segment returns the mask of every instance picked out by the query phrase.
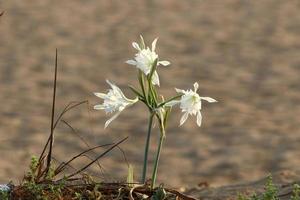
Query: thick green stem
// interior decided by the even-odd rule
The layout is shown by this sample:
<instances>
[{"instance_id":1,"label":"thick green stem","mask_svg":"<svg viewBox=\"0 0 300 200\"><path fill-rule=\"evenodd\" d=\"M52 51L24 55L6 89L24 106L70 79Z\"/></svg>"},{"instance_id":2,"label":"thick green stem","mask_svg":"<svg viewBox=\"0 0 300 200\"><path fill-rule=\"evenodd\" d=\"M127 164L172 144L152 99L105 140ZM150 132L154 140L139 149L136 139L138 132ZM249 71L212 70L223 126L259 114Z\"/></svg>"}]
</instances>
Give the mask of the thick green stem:
<instances>
[{"instance_id":1,"label":"thick green stem","mask_svg":"<svg viewBox=\"0 0 300 200\"><path fill-rule=\"evenodd\" d=\"M150 139L152 127L154 114L152 113L150 116L149 120L148 129L147 137L146 142L144 154L144 161L143 170L142 179L142 183L145 183L146 179L147 170L148 158L148 154L150 142Z\"/></svg>"},{"instance_id":2,"label":"thick green stem","mask_svg":"<svg viewBox=\"0 0 300 200\"><path fill-rule=\"evenodd\" d=\"M156 157L155 162L155 163L153 171L152 178L151 189L154 189L157 176L157 173L159 161L162 147L164 139L165 139L165 134L163 133L161 133L159 144Z\"/></svg>"}]
</instances>

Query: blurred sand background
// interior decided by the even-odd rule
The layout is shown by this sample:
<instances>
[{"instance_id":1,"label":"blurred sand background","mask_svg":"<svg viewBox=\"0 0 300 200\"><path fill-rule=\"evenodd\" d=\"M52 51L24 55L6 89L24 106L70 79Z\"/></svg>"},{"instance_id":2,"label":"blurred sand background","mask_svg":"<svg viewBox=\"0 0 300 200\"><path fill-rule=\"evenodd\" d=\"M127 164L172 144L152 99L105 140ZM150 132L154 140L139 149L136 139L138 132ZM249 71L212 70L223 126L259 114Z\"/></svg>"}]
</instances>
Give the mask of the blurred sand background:
<instances>
[{"instance_id":1,"label":"blurred sand background","mask_svg":"<svg viewBox=\"0 0 300 200\"><path fill-rule=\"evenodd\" d=\"M107 117L103 112L91 110L93 105L101 101L92 94L96 91L104 91L108 88L104 79L110 79L126 90L126 95L131 96L126 84L137 85L135 68L124 63L128 59L132 58L135 52L131 45L142 34L149 45L155 37L159 37L157 51L162 59L171 61L172 66L159 69L161 84L160 91L167 97L175 94L174 87L189 89L196 80L200 83L200 95L213 97L220 102L216 104L204 104L203 109L203 126L198 128L194 120L189 120L184 126L178 127L181 112L176 108L171 118L159 170L159 181L175 187L195 185L200 182L207 181L213 185L220 185L256 179L269 173L286 169L299 171L300 159L300 13L300 2L296 0L262 0L258 1L242 0L189 0L185 1L173 0L133 0L129 1L73 0L32 0L28 1L14 0L0 0L0 10L5 10L5 14L0 20L0 151L1 155L0 170L0 182L19 181L26 170L32 154L38 155L41 151L49 132L52 90L53 69L55 48L59 48L59 75L57 101L57 113L70 101L90 100L90 107L84 106L69 113L64 117L92 145L108 143L129 135L129 140L122 146L130 163L134 164L136 176L140 175L147 124L147 110L140 104L127 110L104 131L103 126ZM87 147L79 141L64 124L60 124L56 132L55 158L62 161ZM126 179L127 168L121 153L117 149L100 161L106 171L105 180L122 180ZM150 160L151 169L156 148L158 133L155 128L151 145ZM95 166L89 171L99 175L99 169ZM75 168L88 161L83 159L81 163L75 163Z\"/></svg>"}]
</instances>

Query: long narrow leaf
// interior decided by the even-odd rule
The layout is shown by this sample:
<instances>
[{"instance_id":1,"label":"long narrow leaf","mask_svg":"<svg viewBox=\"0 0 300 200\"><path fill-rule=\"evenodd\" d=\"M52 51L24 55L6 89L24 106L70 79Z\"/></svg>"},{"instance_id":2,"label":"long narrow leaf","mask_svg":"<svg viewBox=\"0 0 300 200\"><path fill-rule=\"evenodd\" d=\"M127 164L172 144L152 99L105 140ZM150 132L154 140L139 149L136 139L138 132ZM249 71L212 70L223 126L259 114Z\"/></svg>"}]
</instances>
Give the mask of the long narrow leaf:
<instances>
[{"instance_id":1,"label":"long narrow leaf","mask_svg":"<svg viewBox=\"0 0 300 200\"><path fill-rule=\"evenodd\" d=\"M132 92L136 94L139 98L144 99L143 95L132 86L130 85L128 86L132 91Z\"/></svg>"},{"instance_id":2,"label":"long narrow leaf","mask_svg":"<svg viewBox=\"0 0 300 200\"><path fill-rule=\"evenodd\" d=\"M127 183L131 185L134 183L134 173L133 168L131 164L129 164L128 169L127 179Z\"/></svg>"},{"instance_id":3,"label":"long narrow leaf","mask_svg":"<svg viewBox=\"0 0 300 200\"><path fill-rule=\"evenodd\" d=\"M157 67L158 62L158 58L154 60L151 70L148 76L148 80L150 80L151 82L152 78L152 77Z\"/></svg>"},{"instance_id":4,"label":"long narrow leaf","mask_svg":"<svg viewBox=\"0 0 300 200\"><path fill-rule=\"evenodd\" d=\"M178 95L167 100L161 103L157 106L158 108L164 106L165 104L170 102L176 99L181 97L182 95L183 94L179 95Z\"/></svg>"},{"instance_id":5,"label":"long narrow leaf","mask_svg":"<svg viewBox=\"0 0 300 200\"><path fill-rule=\"evenodd\" d=\"M145 83L144 76L143 72L140 70L138 70L138 78L140 86L142 90L143 96L144 96L147 103L149 103L146 93Z\"/></svg>"},{"instance_id":6,"label":"long narrow leaf","mask_svg":"<svg viewBox=\"0 0 300 200\"><path fill-rule=\"evenodd\" d=\"M149 87L148 95L149 101L152 106L152 107L156 108L157 106L157 95L155 95L156 91L155 93L155 88L154 88L152 83L151 80L148 79L148 89Z\"/></svg>"}]
</instances>

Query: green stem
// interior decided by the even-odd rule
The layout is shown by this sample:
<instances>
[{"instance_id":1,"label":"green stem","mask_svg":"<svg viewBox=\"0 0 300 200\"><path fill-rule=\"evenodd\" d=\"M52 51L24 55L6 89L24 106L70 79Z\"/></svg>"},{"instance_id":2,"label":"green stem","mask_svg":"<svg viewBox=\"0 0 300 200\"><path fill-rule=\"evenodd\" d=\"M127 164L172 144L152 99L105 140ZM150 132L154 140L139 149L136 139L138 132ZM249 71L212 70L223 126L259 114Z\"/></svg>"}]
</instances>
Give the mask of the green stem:
<instances>
[{"instance_id":1,"label":"green stem","mask_svg":"<svg viewBox=\"0 0 300 200\"><path fill-rule=\"evenodd\" d=\"M162 147L163 142L165 138L165 134L163 133L161 133L159 144L156 157L155 162L155 163L153 171L152 178L151 189L154 189L157 176L157 173L159 161Z\"/></svg>"},{"instance_id":2,"label":"green stem","mask_svg":"<svg viewBox=\"0 0 300 200\"><path fill-rule=\"evenodd\" d=\"M150 142L150 139L152 127L154 114L153 112L150 116L149 120L148 129L147 138L145 147L144 156L144 161L142 179L142 183L145 183L146 179L147 170L148 158L148 154Z\"/></svg>"}]
</instances>

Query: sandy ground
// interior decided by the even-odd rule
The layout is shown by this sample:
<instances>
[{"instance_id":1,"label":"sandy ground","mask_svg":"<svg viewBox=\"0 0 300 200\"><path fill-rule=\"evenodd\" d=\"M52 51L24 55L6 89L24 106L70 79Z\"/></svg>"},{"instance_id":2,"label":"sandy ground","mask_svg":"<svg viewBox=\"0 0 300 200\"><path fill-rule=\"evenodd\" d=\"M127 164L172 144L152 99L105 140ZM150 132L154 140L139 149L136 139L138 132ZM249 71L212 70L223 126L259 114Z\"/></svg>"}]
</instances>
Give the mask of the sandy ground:
<instances>
[{"instance_id":1,"label":"sandy ground","mask_svg":"<svg viewBox=\"0 0 300 200\"><path fill-rule=\"evenodd\" d=\"M90 105L78 108L64 117L92 145L108 143L129 136L129 140L122 146L130 163L134 165L137 178L140 173L147 125L147 111L140 103L125 111L108 129L104 130L105 114L91 109L94 104L99 103L99 99L93 96L93 92L107 90L105 79L110 79L126 90L127 95L132 97L126 88L127 84L137 84L135 68L123 63L136 52L131 48L131 43L142 33L148 43L158 36L158 51L161 58L172 61L172 66L159 69L161 80L160 92L167 96L175 95L174 87L186 89L191 87L194 81L199 81L201 95L213 97L220 102L216 104L205 104L203 110L203 126L199 129L193 120L178 128L181 111L175 109L171 118L159 170L159 181L176 187L181 185L188 186L207 181L214 185L220 185L248 180L254 180L269 173L285 169L298 170L300 162L300 38L300 3L296 0L262 0L258 1L240 0L194 0L184 1L166 0L162 1L156 0L149 1L135 0L128 1L74 0L70 1L48 0L38 1L0 0L0 10L5 10L5 14L0 20L0 151L1 155L0 170L0 182L19 181L26 170L31 155L39 155L49 132L52 89L53 68L55 48L59 49L59 73L57 111L61 110L70 101L89 100ZM55 159L62 161L87 147L79 141L64 124L60 124L56 132ZM121 153L117 149L100 161L106 170L104 180L123 180L126 176L127 168ZM159 132L155 129L151 146L150 163L152 167ZM83 159L80 163L73 164L77 168L88 161ZM95 166L90 172L100 174L99 169Z\"/></svg>"}]
</instances>

